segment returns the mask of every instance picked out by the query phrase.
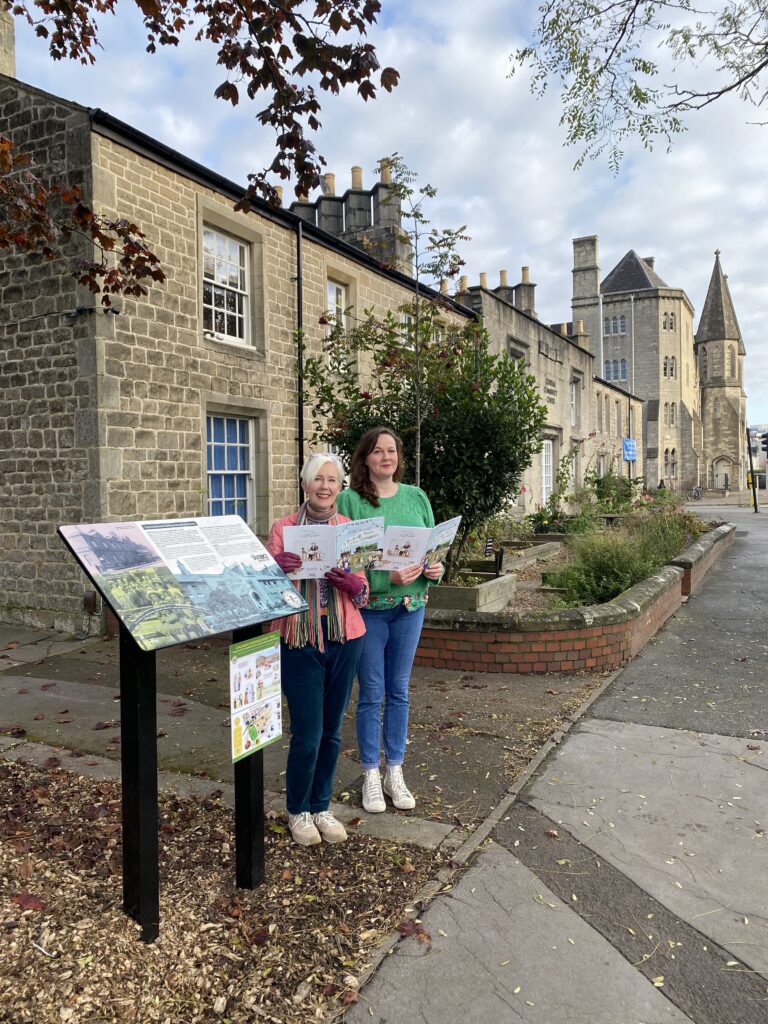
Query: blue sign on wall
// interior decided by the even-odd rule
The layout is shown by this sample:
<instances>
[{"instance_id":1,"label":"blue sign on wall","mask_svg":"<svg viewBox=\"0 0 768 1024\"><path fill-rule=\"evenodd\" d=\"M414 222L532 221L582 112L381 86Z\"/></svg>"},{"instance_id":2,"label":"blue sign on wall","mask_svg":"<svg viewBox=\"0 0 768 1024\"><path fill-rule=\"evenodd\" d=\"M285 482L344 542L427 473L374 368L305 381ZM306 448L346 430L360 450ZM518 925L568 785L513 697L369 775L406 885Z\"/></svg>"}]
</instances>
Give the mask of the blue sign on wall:
<instances>
[{"instance_id":1,"label":"blue sign on wall","mask_svg":"<svg viewBox=\"0 0 768 1024\"><path fill-rule=\"evenodd\" d=\"M623 438L623 460L629 462L635 462L637 457L637 441L633 438Z\"/></svg>"}]
</instances>

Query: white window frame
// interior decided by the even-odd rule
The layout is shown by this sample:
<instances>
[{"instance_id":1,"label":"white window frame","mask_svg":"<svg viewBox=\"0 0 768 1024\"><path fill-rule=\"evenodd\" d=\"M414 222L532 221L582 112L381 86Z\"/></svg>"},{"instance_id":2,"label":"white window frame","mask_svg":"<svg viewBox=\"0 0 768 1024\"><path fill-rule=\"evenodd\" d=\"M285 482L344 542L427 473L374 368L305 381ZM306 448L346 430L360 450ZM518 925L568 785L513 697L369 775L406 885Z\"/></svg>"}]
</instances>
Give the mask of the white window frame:
<instances>
[{"instance_id":1,"label":"white window frame","mask_svg":"<svg viewBox=\"0 0 768 1024\"><path fill-rule=\"evenodd\" d=\"M255 496L255 458L256 432L254 418L246 415L209 410L206 414L206 433L205 440L207 495L207 515L212 516L238 514L250 525L257 519ZM232 495L226 496L226 479L231 479L235 484ZM222 428L221 435L216 428L220 421Z\"/></svg>"},{"instance_id":2,"label":"white window frame","mask_svg":"<svg viewBox=\"0 0 768 1024\"><path fill-rule=\"evenodd\" d=\"M222 345L263 358L266 354L267 325L266 320L266 287L264 277L264 237L253 218L234 213L232 209L203 194L197 194L197 297L199 332L202 342L212 347ZM233 336L225 332L218 332L205 326L204 290L211 277L206 275L205 234L208 231L231 240L245 249L245 287L235 289L239 295L245 295L242 312L245 322L245 338Z\"/></svg>"},{"instance_id":3,"label":"white window frame","mask_svg":"<svg viewBox=\"0 0 768 1024\"><path fill-rule=\"evenodd\" d=\"M551 496L553 492L554 479L553 474L553 441L549 439L542 440L542 446L540 455L541 461L541 502L544 506Z\"/></svg>"},{"instance_id":4,"label":"white window frame","mask_svg":"<svg viewBox=\"0 0 768 1024\"><path fill-rule=\"evenodd\" d=\"M576 426L578 422L578 396L579 382L573 379L570 383L570 420L571 426Z\"/></svg>"},{"instance_id":5,"label":"white window frame","mask_svg":"<svg viewBox=\"0 0 768 1024\"><path fill-rule=\"evenodd\" d=\"M349 288L347 283L339 281L330 276L326 280L326 311L330 322L329 331L335 327L340 327L343 331L348 328Z\"/></svg>"},{"instance_id":6,"label":"white window frame","mask_svg":"<svg viewBox=\"0 0 768 1024\"><path fill-rule=\"evenodd\" d=\"M621 408L621 404L620 401L616 400L614 404L615 405L616 433L616 437L622 437Z\"/></svg>"},{"instance_id":7,"label":"white window frame","mask_svg":"<svg viewBox=\"0 0 768 1024\"><path fill-rule=\"evenodd\" d=\"M203 332L206 337L236 345L251 346L250 300L249 288L250 278L250 255L248 243L210 224L204 224L203 229L202 252L202 265L203 287L202 292ZM238 332L229 329L241 324L243 328ZM234 299L234 309L228 304ZM223 319L217 324L218 315ZM206 302L206 293L211 296Z\"/></svg>"},{"instance_id":8,"label":"white window frame","mask_svg":"<svg viewBox=\"0 0 768 1024\"><path fill-rule=\"evenodd\" d=\"M597 432L602 433L603 431L603 396L598 393L596 404L596 426Z\"/></svg>"}]
</instances>

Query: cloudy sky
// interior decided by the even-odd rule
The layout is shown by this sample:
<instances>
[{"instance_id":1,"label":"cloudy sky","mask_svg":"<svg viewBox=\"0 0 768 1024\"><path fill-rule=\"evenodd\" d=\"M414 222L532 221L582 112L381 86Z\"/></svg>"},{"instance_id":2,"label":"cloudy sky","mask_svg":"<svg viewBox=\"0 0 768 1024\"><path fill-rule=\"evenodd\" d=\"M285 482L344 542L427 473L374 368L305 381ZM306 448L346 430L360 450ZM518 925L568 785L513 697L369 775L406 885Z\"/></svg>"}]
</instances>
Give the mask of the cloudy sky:
<instances>
[{"instance_id":1,"label":"cloudy sky","mask_svg":"<svg viewBox=\"0 0 768 1024\"><path fill-rule=\"evenodd\" d=\"M736 100L725 100L689 118L689 131L675 142L671 153L631 146L616 177L603 159L573 170L577 153L563 148L556 91L541 100L530 95L525 77L508 78L511 53L528 40L537 6L527 0L383 0L383 18L372 34L383 65L394 65L401 73L401 86L367 105L352 94L325 102L319 147L336 177L338 193L349 187L350 166L360 164L370 185L378 157L398 151L421 178L440 190L429 214L436 227L466 225L471 239L462 249L471 284L486 270L492 288L501 269L508 269L511 284L519 280L520 266L528 265L537 287L537 313L548 323L570 319L572 237L597 233L603 277L629 249L656 257L656 270L669 286L685 289L699 316L719 247L748 354L745 379L750 423L768 423L768 347L764 322L768 312L768 128L749 124L757 115ZM271 160L272 136L254 122L257 105L233 108L212 96L221 79L213 49L189 40L176 49L163 48L157 56L146 55L140 21L132 5L123 4L118 16L104 18L98 60L93 68L49 60L45 46L17 21L18 78L89 107L100 107L239 183Z\"/></svg>"}]
</instances>

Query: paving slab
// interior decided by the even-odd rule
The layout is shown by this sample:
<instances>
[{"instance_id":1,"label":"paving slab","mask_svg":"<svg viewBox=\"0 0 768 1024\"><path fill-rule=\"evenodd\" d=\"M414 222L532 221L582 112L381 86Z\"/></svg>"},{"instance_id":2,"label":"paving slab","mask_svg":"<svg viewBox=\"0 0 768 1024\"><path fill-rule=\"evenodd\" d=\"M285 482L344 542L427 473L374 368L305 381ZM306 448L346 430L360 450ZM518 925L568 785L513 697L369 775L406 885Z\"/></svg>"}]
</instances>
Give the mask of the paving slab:
<instances>
[{"instance_id":1,"label":"paving slab","mask_svg":"<svg viewBox=\"0 0 768 1024\"><path fill-rule=\"evenodd\" d=\"M597 933L558 899L533 873L508 852L491 843L451 892L437 897L422 916L423 925L432 939L428 945L412 937L399 941L345 1019L348 1024L482 1024L523 1021L529 1024L685 1024L691 1020L674 1006Z\"/></svg>"},{"instance_id":2,"label":"paving slab","mask_svg":"<svg viewBox=\"0 0 768 1024\"><path fill-rule=\"evenodd\" d=\"M735 738L587 719L576 728L526 792L527 801L601 856L675 914L732 953L737 964L768 976L768 887L765 880L768 861L768 745Z\"/></svg>"}]
</instances>

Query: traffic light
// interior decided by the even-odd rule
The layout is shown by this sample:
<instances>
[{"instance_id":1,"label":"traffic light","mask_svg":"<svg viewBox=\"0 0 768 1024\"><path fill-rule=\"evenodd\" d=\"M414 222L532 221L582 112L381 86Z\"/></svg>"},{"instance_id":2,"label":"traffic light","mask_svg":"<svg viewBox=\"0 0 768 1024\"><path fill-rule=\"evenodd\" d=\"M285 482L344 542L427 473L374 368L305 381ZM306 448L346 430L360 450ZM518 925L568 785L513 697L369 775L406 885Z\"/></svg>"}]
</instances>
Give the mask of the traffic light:
<instances>
[{"instance_id":1,"label":"traffic light","mask_svg":"<svg viewBox=\"0 0 768 1024\"><path fill-rule=\"evenodd\" d=\"M762 450L768 454L768 432L761 434Z\"/></svg>"}]
</instances>

